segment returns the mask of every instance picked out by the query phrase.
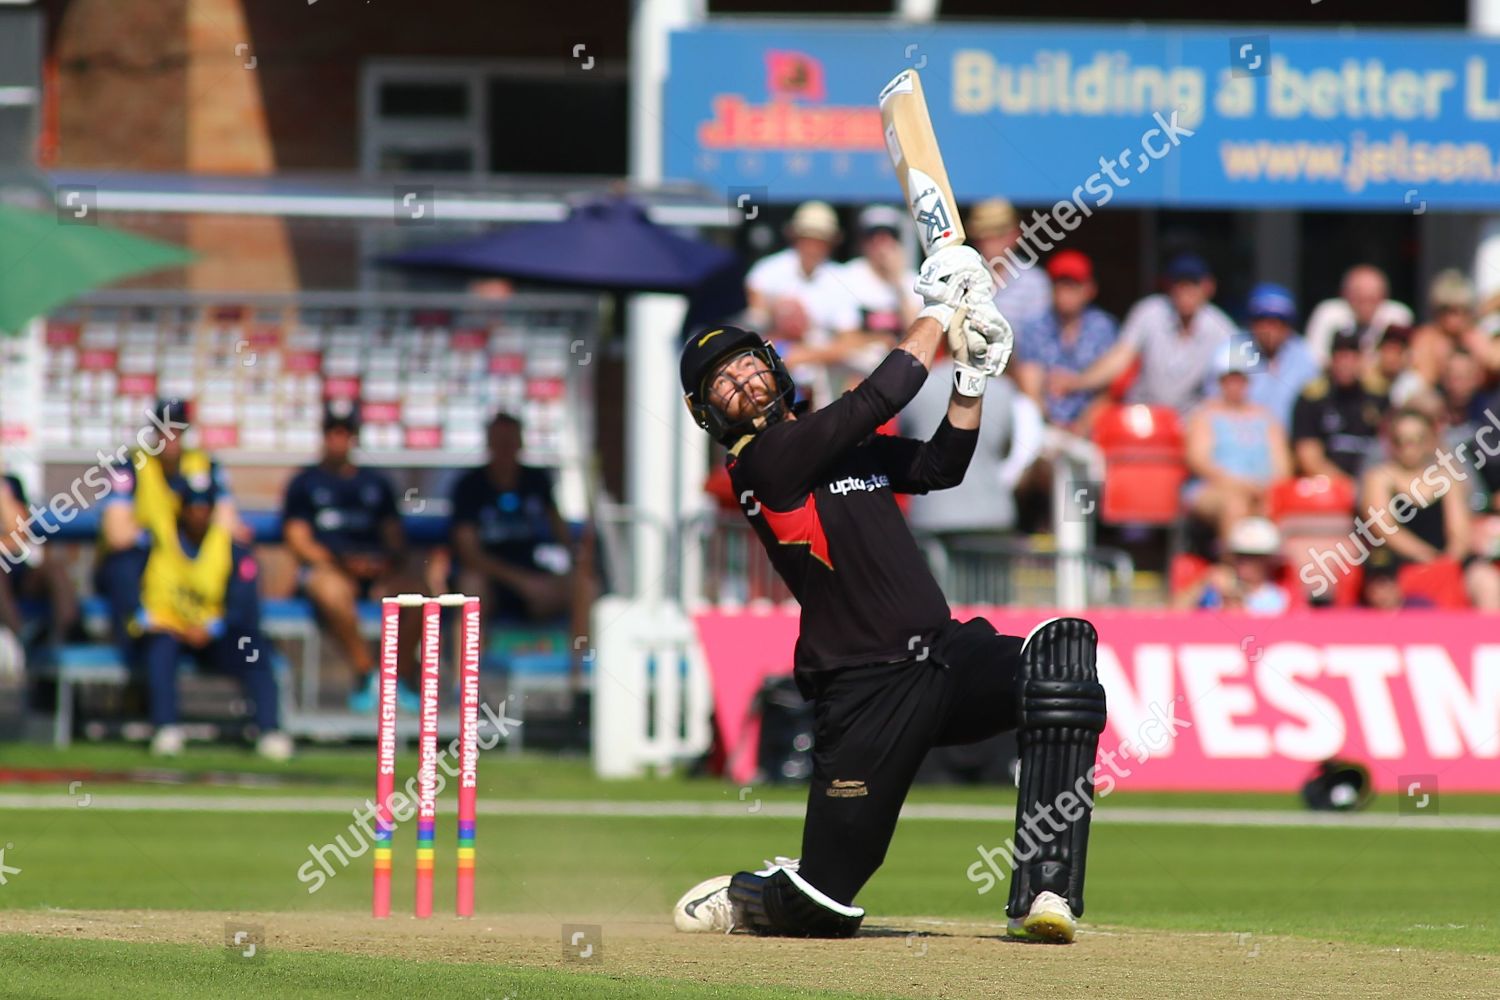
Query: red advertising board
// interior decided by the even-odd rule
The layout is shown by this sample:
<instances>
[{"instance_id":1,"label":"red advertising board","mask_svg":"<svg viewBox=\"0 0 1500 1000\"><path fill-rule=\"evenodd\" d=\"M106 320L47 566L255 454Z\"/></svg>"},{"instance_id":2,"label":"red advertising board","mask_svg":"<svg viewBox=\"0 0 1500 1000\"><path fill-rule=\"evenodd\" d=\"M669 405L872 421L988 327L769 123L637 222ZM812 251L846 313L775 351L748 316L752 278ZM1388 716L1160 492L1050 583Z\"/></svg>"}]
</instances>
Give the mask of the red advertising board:
<instances>
[{"instance_id":1,"label":"red advertising board","mask_svg":"<svg viewBox=\"0 0 1500 1000\"><path fill-rule=\"evenodd\" d=\"M1302 612L1274 619L1209 613L1097 611L1086 614L1100 632L1099 674L1108 694L1110 721L1100 745L1100 761L1121 789L1286 791L1300 787L1317 762L1336 755L1368 765L1377 791L1393 791L1409 778L1433 776L1444 791L1500 791L1500 629L1494 619L1472 613L1409 610L1392 615L1366 611ZM716 709L736 780L747 781L754 770L754 724L746 719L751 697L764 676L789 672L797 630L797 611L708 611L695 616L713 679ZM956 612L961 619L980 613L1004 633L1024 635L1051 613L979 608Z\"/></svg>"}]
</instances>

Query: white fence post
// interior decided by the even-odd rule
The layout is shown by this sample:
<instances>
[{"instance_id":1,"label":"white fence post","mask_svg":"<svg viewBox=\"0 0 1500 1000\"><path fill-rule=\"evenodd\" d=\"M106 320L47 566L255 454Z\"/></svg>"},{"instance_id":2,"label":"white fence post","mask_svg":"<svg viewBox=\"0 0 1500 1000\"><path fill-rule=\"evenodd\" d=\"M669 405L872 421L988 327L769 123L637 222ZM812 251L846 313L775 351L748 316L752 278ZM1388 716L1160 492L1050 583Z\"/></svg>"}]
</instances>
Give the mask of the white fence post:
<instances>
[{"instance_id":1,"label":"white fence post","mask_svg":"<svg viewBox=\"0 0 1500 1000\"><path fill-rule=\"evenodd\" d=\"M711 742L710 717L712 702L709 674L692 619L674 602L649 602L609 595L594 603L591 628L595 648L593 710L593 758L596 775L607 778L639 777L649 768L661 770L706 752Z\"/></svg>"}]
</instances>

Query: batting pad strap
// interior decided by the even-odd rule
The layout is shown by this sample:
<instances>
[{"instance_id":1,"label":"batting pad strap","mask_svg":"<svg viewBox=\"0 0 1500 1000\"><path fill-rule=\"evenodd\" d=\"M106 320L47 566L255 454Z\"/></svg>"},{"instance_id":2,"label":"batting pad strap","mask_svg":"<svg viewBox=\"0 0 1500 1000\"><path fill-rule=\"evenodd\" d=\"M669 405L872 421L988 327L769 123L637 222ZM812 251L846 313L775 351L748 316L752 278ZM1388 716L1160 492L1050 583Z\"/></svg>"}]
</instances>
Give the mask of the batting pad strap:
<instances>
[{"instance_id":1,"label":"batting pad strap","mask_svg":"<svg viewBox=\"0 0 1500 1000\"><path fill-rule=\"evenodd\" d=\"M795 870L788 868L784 868L780 870L786 875L790 882L800 890L805 895L821 906L842 916L853 918L862 918L865 914L864 908L840 904L810 884Z\"/></svg>"},{"instance_id":2,"label":"batting pad strap","mask_svg":"<svg viewBox=\"0 0 1500 1000\"><path fill-rule=\"evenodd\" d=\"M819 938L847 938L856 935L864 915L864 909L838 903L811 885L796 872L788 868L772 867L770 875L742 871L731 878L730 898L737 915L751 931L759 935Z\"/></svg>"},{"instance_id":3,"label":"batting pad strap","mask_svg":"<svg viewBox=\"0 0 1500 1000\"><path fill-rule=\"evenodd\" d=\"M1095 733L1104 731L1106 720L1106 698L1104 688L1096 682L1030 679L1024 681L1022 692L1022 727L1030 729L1055 727L1059 728L1082 729Z\"/></svg>"}]
</instances>

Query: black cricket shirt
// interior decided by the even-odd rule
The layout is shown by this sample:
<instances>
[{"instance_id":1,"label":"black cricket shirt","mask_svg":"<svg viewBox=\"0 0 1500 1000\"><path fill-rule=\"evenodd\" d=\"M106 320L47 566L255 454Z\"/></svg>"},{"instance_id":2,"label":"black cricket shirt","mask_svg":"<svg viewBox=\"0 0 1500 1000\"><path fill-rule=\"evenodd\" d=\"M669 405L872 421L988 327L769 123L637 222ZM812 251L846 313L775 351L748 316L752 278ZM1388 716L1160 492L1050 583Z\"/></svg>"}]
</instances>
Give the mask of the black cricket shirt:
<instances>
[{"instance_id":1,"label":"black cricket shirt","mask_svg":"<svg viewBox=\"0 0 1500 1000\"><path fill-rule=\"evenodd\" d=\"M863 383L819 411L777 423L734 443L725 461L742 509L766 548L774 567L802 606L795 664L798 673L917 657L922 645L951 620L951 612L896 502L894 493L923 493L961 483L977 442L978 430L959 430L944 419L928 442L874 433L916 395L929 373L913 356L898 348Z\"/></svg>"}]
</instances>

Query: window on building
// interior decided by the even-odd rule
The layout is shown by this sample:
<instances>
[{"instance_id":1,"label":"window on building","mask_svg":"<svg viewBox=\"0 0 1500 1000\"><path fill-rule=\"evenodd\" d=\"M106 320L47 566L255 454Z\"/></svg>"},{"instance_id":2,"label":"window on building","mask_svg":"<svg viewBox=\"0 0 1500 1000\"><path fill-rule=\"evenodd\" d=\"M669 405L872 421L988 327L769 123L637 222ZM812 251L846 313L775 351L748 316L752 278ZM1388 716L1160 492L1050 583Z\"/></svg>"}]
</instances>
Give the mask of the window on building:
<instances>
[{"instance_id":1,"label":"window on building","mask_svg":"<svg viewBox=\"0 0 1500 1000\"><path fill-rule=\"evenodd\" d=\"M458 65L401 63L370 63L365 72L362 168L369 173L426 173L474 176L492 173L622 175L628 170L628 86L623 71L595 65L588 73L521 61Z\"/></svg>"}]
</instances>

